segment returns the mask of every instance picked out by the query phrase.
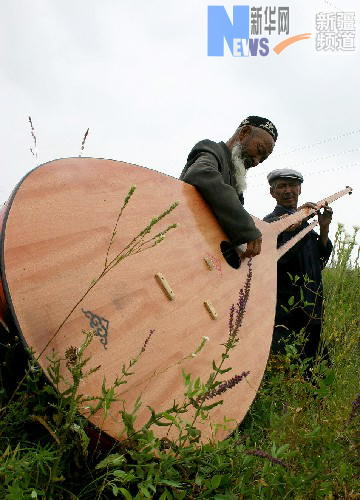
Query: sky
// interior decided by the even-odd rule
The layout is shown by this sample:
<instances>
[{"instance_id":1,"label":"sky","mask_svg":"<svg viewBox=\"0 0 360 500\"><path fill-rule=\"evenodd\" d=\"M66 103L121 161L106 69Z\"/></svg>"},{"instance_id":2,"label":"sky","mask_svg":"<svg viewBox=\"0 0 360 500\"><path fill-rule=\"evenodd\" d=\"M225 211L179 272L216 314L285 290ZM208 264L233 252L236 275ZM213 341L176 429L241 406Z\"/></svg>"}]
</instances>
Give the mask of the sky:
<instances>
[{"instance_id":1,"label":"sky","mask_svg":"<svg viewBox=\"0 0 360 500\"><path fill-rule=\"evenodd\" d=\"M274 209L274 201L270 196L265 174L275 168L295 168L304 174L301 202L316 201L350 185L355 192L335 202L332 235L338 222L343 223L349 233L359 222L358 197L360 185L360 106L358 95L360 84L360 4L353 0L330 0L242 3L225 0L151 0L8 0L3 0L0 22L0 103L2 114L1 140L2 160L0 188L0 201L5 201L18 181L36 165L58 158L78 156L85 131L90 128L82 156L108 158L138 164L178 177L194 144L201 139L228 140L242 119L249 115L266 116L276 124L279 135L273 154L262 164L249 172L244 206L251 214L261 218ZM235 57L225 43L224 56L212 57L208 55L208 6L223 5L231 21L234 4L260 8L289 6L289 33L267 35L270 49L268 56ZM314 21L318 13L334 13L339 20L343 12L355 13L355 50L316 50L319 28ZM280 40L303 33L311 33L310 38L296 42L277 55L272 49ZM29 151L33 146L28 115L32 118L37 140L37 159Z\"/></svg>"}]
</instances>

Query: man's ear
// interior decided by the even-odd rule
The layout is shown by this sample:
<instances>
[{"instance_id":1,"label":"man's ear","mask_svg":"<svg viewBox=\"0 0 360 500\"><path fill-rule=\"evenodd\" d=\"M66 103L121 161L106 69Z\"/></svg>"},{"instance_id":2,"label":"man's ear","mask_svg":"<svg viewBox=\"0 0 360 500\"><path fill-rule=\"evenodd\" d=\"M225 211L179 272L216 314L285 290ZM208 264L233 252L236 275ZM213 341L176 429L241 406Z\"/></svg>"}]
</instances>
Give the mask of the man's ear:
<instances>
[{"instance_id":1,"label":"man's ear","mask_svg":"<svg viewBox=\"0 0 360 500\"><path fill-rule=\"evenodd\" d=\"M251 135L252 131L252 127L250 125L246 125L241 128L241 129L238 136L240 140L244 139L247 136Z\"/></svg>"},{"instance_id":2,"label":"man's ear","mask_svg":"<svg viewBox=\"0 0 360 500\"><path fill-rule=\"evenodd\" d=\"M299 187L299 196L301 193L301 186L302 186L300 182Z\"/></svg>"},{"instance_id":3,"label":"man's ear","mask_svg":"<svg viewBox=\"0 0 360 500\"><path fill-rule=\"evenodd\" d=\"M274 190L273 186L270 186L270 193L273 198L275 198L274 191Z\"/></svg>"}]
</instances>

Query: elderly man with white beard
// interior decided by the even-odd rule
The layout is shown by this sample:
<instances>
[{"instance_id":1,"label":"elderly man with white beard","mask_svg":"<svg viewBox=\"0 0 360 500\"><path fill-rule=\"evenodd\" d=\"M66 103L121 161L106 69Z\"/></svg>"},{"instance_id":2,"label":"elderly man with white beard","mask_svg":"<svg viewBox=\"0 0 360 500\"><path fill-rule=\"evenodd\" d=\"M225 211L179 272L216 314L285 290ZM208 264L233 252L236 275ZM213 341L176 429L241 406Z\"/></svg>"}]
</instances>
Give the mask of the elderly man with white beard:
<instances>
[{"instance_id":1,"label":"elderly man with white beard","mask_svg":"<svg viewBox=\"0 0 360 500\"><path fill-rule=\"evenodd\" d=\"M275 126L268 119L256 116L249 116L241 122L233 135L226 143L222 142L217 143L206 139L197 143L189 154L186 165L181 175L180 179L196 187L210 207L222 228L234 246L239 249L246 243L245 257L253 257L261 253L261 233L243 206L244 202L243 192L246 187L246 173L249 168L255 167L269 156L273 150L278 134Z\"/></svg>"}]
</instances>

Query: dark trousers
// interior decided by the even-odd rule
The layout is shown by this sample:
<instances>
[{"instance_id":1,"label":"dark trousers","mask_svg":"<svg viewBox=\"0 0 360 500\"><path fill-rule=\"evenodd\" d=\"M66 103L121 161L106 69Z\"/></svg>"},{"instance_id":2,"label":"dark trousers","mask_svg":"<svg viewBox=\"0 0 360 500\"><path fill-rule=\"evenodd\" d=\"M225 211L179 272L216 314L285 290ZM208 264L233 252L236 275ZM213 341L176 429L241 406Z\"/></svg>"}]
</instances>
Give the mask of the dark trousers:
<instances>
[{"instance_id":1,"label":"dark trousers","mask_svg":"<svg viewBox=\"0 0 360 500\"><path fill-rule=\"evenodd\" d=\"M295 310L287 314L276 316L271 349L272 354L285 354L285 347L284 340L288 343L296 343L299 356L300 359L311 358L315 358L320 343L321 323L321 319L312 319L302 310ZM299 331L304 329L303 338L304 336L303 342L299 345L298 343L300 338Z\"/></svg>"}]
</instances>

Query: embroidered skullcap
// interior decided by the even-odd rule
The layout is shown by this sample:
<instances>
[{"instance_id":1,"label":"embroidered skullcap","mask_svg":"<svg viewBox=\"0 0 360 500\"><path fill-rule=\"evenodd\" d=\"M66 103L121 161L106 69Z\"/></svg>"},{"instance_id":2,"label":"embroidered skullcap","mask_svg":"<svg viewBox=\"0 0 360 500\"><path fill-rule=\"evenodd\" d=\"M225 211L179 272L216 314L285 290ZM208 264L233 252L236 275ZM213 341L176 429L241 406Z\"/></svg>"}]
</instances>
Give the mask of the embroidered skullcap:
<instances>
[{"instance_id":1,"label":"embroidered skullcap","mask_svg":"<svg viewBox=\"0 0 360 500\"><path fill-rule=\"evenodd\" d=\"M276 179L283 178L293 179L296 180L301 183L304 181L303 177L301 173L297 171L292 169L285 168L283 169L277 169L270 172L267 176L268 181L271 186L272 182Z\"/></svg>"},{"instance_id":2,"label":"embroidered skullcap","mask_svg":"<svg viewBox=\"0 0 360 500\"><path fill-rule=\"evenodd\" d=\"M240 127L247 125L251 125L265 130L273 137L274 141L276 141L278 136L278 133L276 128L274 124L269 120L265 118L257 116L249 116L241 122Z\"/></svg>"}]
</instances>

